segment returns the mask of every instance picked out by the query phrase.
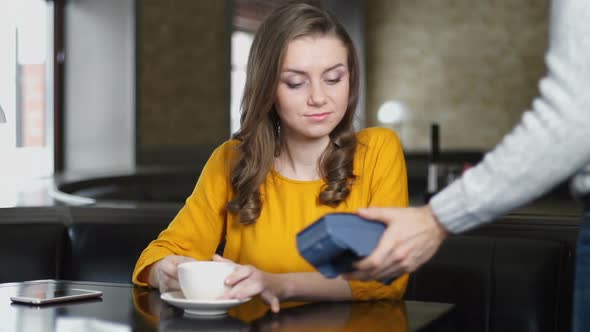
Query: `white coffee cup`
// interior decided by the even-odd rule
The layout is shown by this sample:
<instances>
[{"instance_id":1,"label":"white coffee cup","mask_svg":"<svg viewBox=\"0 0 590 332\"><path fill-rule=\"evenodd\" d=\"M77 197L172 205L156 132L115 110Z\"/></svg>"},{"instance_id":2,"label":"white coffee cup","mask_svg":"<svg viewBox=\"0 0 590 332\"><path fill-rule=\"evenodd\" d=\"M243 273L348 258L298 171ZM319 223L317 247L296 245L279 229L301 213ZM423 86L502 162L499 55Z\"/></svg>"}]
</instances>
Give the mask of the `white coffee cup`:
<instances>
[{"instance_id":1,"label":"white coffee cup","mask_svg":"<svg viewBox=\"0 0 590 332\"><path fill-rule=\"evenodd\" d=\"M214 300L222 296L229 287L225 285L225 279L235 270L235 264L223 262L203 261L194 261L182 263L178 265L178 278L181 290L185 298L193 300Z\"/></svg>"}]
</instances>

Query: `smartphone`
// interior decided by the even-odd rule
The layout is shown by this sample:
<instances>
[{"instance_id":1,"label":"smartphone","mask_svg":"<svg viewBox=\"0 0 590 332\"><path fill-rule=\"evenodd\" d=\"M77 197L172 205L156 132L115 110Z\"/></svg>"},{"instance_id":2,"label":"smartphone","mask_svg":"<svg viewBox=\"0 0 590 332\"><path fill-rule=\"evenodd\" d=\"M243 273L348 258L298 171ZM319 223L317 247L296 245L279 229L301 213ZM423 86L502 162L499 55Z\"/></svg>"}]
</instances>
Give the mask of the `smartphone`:
<instances>
[{"instance_id":1,"label":"smartphone","mask_svg":"<svg viewBox=\"0 0 590 332\"><path fill-rule=\"evenodd\" d=\"M11 301L21 303L40 305L49 303L53 303L69 301L92 298L97 298L102 296L102 292L93 290L67 288L61 289L53 287L38 287L41 285L28 285L18 293L18 295L10 297Z\"/></svg>"}]
</instances>

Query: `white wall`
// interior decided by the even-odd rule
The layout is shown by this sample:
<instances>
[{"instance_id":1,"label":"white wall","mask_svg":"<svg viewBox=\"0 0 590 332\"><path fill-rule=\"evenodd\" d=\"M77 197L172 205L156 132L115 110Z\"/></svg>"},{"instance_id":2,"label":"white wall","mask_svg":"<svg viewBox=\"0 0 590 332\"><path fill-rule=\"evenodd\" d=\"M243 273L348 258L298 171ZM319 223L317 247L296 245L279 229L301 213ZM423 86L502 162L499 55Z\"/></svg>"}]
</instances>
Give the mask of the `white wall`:
<instances>
[{"instance_id":1,"label":"white wall","mask_svg":"<svg viewBox=\"0 0 590 332\"><path fill-rule=\"evenodd\" d=\"M353 41L356 48L359 61L360 73L360 77L359 96L355 124L358 129L365 127L366 123L365 108L365 89L366 84L365 59L365 41L364 16L365 6L363 0L322 0L323 4L334 14L345 28Z\"/></svg>"},{"instance_id":2,"label":"white wall","mask_svg":"<svg viewBox=\"0 0 590 332\"><path fill-rule=\"evenodd\" d=\"M65 11L66 34L65 39L65 164L66 171L76 171L126 169L134 166L135 136L135 83L134 0L71 0L66 2Z\"/></svg>"}]
</instances>

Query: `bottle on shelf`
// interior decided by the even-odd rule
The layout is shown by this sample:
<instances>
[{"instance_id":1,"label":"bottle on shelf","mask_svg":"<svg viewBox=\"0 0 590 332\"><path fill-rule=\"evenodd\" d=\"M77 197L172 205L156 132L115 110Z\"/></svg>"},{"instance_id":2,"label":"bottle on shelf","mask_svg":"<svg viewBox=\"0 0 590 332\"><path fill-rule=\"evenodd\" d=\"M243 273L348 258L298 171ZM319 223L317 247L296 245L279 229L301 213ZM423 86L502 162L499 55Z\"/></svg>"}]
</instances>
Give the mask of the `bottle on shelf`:
<instances>
[{"instance_id":1,"label":"bottle on shelf","mask_svg":"<svg viewBox=\"0 0 590 332\"><path fill-rule=\"evenodd\" d=\"M425 203L429 202L432 196L434 196L439 190L439 174L441 165L440 164L440 148L439 125L435 123L431 125L430 132L430 149L428 161L427 180L427 186L425 196Z\"/></svg>"}]
</instances>

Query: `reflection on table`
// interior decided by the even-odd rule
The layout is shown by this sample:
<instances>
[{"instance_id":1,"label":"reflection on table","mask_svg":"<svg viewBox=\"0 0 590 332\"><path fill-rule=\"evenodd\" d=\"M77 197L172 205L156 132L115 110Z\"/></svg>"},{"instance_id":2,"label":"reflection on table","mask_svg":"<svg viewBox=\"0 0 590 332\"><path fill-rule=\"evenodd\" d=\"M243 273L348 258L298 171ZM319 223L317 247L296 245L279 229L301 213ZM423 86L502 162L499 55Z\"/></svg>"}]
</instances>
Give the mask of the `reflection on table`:
<instances>
[{"instance_id":1,"label":"reflection on table","mask_svg":"<svg viewBox=\"0 0 590 332\"><path fill-rule=\"evenodd\" d=\"M87 331L110 332L149 331L378 331L448 331L452 323L452 305L437 303L388 301L348 302L284 303L279 314L270 312L268 307L256 297L251 301L231 309L227 315L219 317L203 317L185 316L182 310L171 306L160 300L160 293L156 290L138 288L128 284L120 284L66 281L48 281L65 287L99 290L103 292L102 299L86 300L39 306L11 303L10 297L15 296L24 285L39 283L40 281L0 284L0 315L2 322L0 331Z\"/></svg>"},{"instance_id":2,"label":"reflection on table","mask_svg":"<svg viewBox=\"0 0 590 332\"><path fill-rule=\"evenodd\" d=\"M450 313L452 304L408 301L326 302L309 303L303 302L287 302L281 304L281 311L277 314L271 312L268 306L258 298L230 310L226 316L217 318L188 316L183 314L181 310L170 306L160 300L158 291L147 291L137 288L133 292L136 309L145 317L159 326L159 331L360 331L365 330L378 332L383 331L443 331L452 330L453 322Z\"/></svg>"}]
</instances>

